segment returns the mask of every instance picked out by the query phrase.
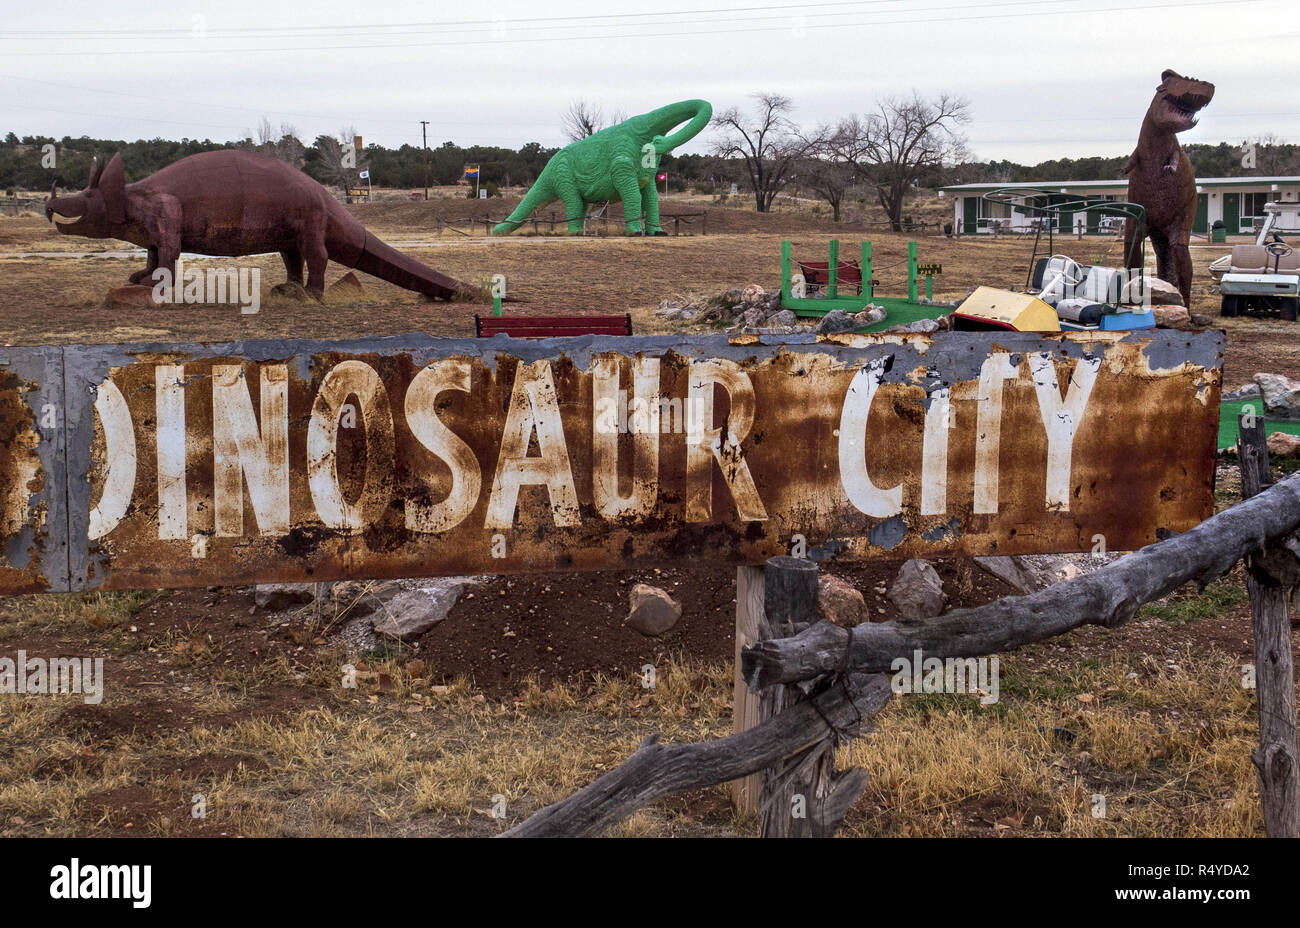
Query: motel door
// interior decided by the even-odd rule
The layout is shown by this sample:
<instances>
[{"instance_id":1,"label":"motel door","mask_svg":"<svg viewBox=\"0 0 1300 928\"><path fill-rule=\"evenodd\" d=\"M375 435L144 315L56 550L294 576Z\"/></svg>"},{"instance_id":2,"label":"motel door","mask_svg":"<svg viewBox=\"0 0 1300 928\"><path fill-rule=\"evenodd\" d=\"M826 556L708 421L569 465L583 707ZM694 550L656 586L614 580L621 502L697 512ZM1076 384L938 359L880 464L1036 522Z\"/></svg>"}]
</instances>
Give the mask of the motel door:
<instances>
[{"instance_id":1,"label":"motel door","mask_svg":"<svg viewBox=\"0 0 1300 928\"><path fill-rule=\"evenodd\" d=\"M1195 233L1204 234L1208 233L1208 195L1203 193L1198 195L1196 209L1192 231Z\"/></svg>"},{"instance_id":2,"label":"motel door","mask_svg":"<svg viewBox=\"0 0 1300 928\"><path fill-rule=\"evenodd\" d=\"M1233 235L1240 233L1240 193L1225 193L1223 200L1223 221L1228 234Z\"/></svg>"}]
</instances>

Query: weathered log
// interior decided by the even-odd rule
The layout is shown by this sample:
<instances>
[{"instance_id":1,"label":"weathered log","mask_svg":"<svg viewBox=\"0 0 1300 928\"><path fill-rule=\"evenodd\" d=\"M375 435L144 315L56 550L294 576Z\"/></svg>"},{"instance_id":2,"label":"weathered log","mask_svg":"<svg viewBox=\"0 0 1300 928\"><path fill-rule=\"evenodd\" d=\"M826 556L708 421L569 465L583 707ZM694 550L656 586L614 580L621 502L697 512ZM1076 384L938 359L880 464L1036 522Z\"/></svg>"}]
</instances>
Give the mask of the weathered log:
<instances>
[{"instance_id":1,"label":"weathered log","mask_svg":"<svg viewBox=\"0 0 1300 928\"><path fill-rule=\"evenodd\" d=\"M834 769L836 738L828 737L762 771L760 797L760 835L766 838L832 836L844 815L867 784L864 772L847 771L837 774ZM810 560L778 555L767 560L763 573L763 597L758 640L792 635L817 616L818 566ZM772 718L805 698L799 685L765 689L760 696L758 722Z\"/></svg>"},{"instance_id":2,"label":"weathered log","mask_svg":"<svg viewBox=\"0 0 1300 928\"><path fill-rule=\"evenodd\" d=\"M626 762L566 798L543 809L502 835L506 837L590 836L596 834L652 801L685 791L718 784L757 772L832 738L833 731L854 732L886 703L892 692L887 678L879 675L853 675L829 686L826 690L787 709L753 729L721 739L687 744L664 744L655 736L648 738ZM859 795L865 786L865 770L841 773L824 812L825 823L837 825L846 811L845 797Z\"/></svg>"},{"instance_id":3,"label":"weathered log","mask_svg":"<svg viewBox=\"0 0 1300 928\"><path fill-rule=\"evenodd\" d=\"M916 623L869 623L846 630L822 621L793 637L759 642L742 652L742 675L750 687L759 688L807 680L832 671L888 672L894 659L920 650L928 657L972 657L1010 650L1090 624L1115 627L1129 620L1141 605L1156 600L1192 580L1203 584L1230 571L1237 562L1300 529L1300 474L1294 474L1259 494L1216 515L1188 531L1140 549L1096 571L1026 596L1005 598L978 607L953 610L941 616Z\"/></svg>"},{"instance_id":4,"label":"weathered log","mask_svg":"<svg viewBox=\"0 0 1300 928\"><path fill-rule=\"evenodd\" d=\"M1300 752L1297 748L1297 722L1288 602L1289 589L1296 584L1297 573L1293 539L1286 539L1248 557L1247 589L1250 597L1255 655L1255 678L1260 728L1260 746L1251 753L1258 772L1265 833L1271 837L1300 837ZM1272 482L1263 421L1259 416L1239 416L1238 458L1241 472L1243 498L1256 498Z\"/></svg>"}]
</instances>

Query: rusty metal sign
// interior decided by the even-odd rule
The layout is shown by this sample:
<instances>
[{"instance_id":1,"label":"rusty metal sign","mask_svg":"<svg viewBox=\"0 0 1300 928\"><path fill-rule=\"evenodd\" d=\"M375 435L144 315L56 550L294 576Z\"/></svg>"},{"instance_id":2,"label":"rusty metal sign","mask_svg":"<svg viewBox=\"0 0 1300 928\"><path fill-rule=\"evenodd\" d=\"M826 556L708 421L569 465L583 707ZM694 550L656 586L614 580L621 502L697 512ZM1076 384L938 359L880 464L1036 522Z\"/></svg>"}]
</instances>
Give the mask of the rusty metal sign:
<instances>
[{"instance_id":1,"label":"rusty metal sign","mask_svg":"<svg viewBox=\"0 0 1300 928\"><path fill-rule=\"evenodd\" d=\"M746 337L672 337L454 340L417 335L338 342L298 341L7 349L0 356L3 528L0 591L181 586L759 561L792 550L817 559L1126 550L1154 541L1161 530L1183 531L1211 515L1223 335L1152 330L1132 333L947 333L935 336Z\"/></svg>"}]
</instances>

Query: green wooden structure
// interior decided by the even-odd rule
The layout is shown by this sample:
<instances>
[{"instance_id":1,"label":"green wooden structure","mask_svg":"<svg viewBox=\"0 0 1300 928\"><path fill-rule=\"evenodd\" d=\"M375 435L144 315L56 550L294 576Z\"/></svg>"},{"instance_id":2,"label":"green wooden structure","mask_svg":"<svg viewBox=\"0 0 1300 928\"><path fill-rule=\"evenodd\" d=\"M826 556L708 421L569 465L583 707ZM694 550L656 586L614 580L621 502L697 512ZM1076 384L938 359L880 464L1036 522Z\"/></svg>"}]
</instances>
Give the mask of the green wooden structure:
<instances>
[{"instance_id":1,"label":"green wooden structure","mask_svg":"<svg viewBox=\"0 0 1300 928\"><path fill-rule=\"evenodd\" d=\"M883 297L876 294L872 277L872 242L862 241L860 263L863 291L859 294L841 294L839 287L839 240L831 240L828 249L828 278L825 297L794 296L791 250L791 241L782 241L782 282L781 305L801 317L820 317L835 309L856 313L873 304L885 308L888 317L882 322L862 330L868 332L925 318L936 318L947 313L951 308L924 305L918 302L918 279L921 275L918 269L917 242L909 241L907 262L908 286L906 297ZM939 265L930 265L925 276L926 300L933 299L933 273L939 272Z\"/></svg>"}]
</instances>

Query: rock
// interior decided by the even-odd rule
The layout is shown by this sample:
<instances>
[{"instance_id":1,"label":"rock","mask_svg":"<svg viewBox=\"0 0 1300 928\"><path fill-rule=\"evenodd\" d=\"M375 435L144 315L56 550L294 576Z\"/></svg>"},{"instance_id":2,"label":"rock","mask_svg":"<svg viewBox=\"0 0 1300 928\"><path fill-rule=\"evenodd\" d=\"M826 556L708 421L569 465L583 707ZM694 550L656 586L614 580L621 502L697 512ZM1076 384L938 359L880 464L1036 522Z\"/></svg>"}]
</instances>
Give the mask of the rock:
<instances>
[{"instance_id":1,"label":"rock","mask_svg":"<svg viewBox=\"0 0 1300 928\"><path fill-rule=\"evenodd\" d=\"M1172 305L1183 306L1182 298L1177 288L1168 282L1154 276L1144 276L1131 279L1123 287L1120 294L1120 303L1132 305Z\"/></svg>"},{"instance_id":2,"label":"rock","mask_svg":"<svg viewBox=\"0 0 1300 928\"><path fill-rule=\"evenodd\" d=\"M392 639L409 640L423 633L445 619L464 591L481 581L473 577L446 577L411 581L399 581L397 590L382 606L373 619L374 630L382 636Z\"/></svg>"},{"instance_id":3,"label":"rock","mask_svg":"<svg viewBox=\"0 0 1300 928\"><path fill-rule=\"evenodd\" d=\"M106 308L111 309L157 308L160 304L154 300L152 287L141 285L129 285L114 288L106 295L104 304Z\"/></svg>"},{"instance_id":4,"label":"rock","mask_svg":"<svg viewBox=\"0 0 1300 928\"><path fill-rule=\"evenodd\" d=\"M974 558L975 563L985 571L1009 584L1024 594L1032 593L1045 588L1056 581L1054 573L1031 564L1020 556L985 556Z\"/></svg>"},{"instance_id":5,"label":"rock","mask_svg":"<svg viewBox=\"0 0 1300 928\"><path fill-rule=\"evenodd\" d=\"M1287 418L1300 418L1300 383L1282 375L1267 373L1257 373L1253 379L1259 387L1263 396L1264 412Z\"/></svg>"},{"instance_id":6,"label":"rock","mask_svg":"<svg viewBox=\"0 0 1300 928\"><path fill-rule=\"evenodd\" d=\"M1295 456L1300 453L1300 436L1295 436L1280 432L1272 432L1266 439L1267 450L1271 456L1280 457Z\"/></svg>"},{"instance_id":7,"label":"rock","mask_svg":"<svg viewBox=\"0 0 1300 928\"><path fill-rule=\"evenodd\" d=\"M861 593L851 584L836 577L823 573L818 576L818 599L817 608L819 617L841 627L851 628L870 619L870 612Z\"/></svg>"},{"instance_id":8,"label":"rock","mask_svg":"<svg viewBox=\"0 0 1300 928\"><path fill-rule=\"evenodd\" d=\"M1152 305L1152 311L1158 328L1188 329L1192 327L1189 311L1181 305L1174 306Z\"/></svg>"},{"instance_id":9,"label":"rock","mask_svg":"<svg viewBox=\"0 0 1300 928\"><path fill-rule=\"evenodd\" d=\"M743 289L742 294L742 299L747 303L753 303L766 296L766 292L764 288L756 284L751 284Z\"/></svg>"},{"instance_id":10,"label":"rock","mask_svg":"<svg viewBox=\"0 0 1300 928\"><path fill-rule=\"evenodd\" d=\"M947 598L942 587L942 581L937 572L927 561L920 559L911 559L902 566L888 592L888 597L904 619L918 620L940 615L943 611Z\"/></svg>"},{"instance_id":11,"label":"rock","mask_svg":"<svg viewBox=\"0 0 1300 928\"><path fill-rule=\"evenodd\" d=\"M674 627L682 613L681 606L664 590L647 584L637 583L632 588L629 594L629 614L625 624L646 636L657 637Z\"/></svg>"},{"instance_id":12,"label":"rock","mask_svg":"<svg viewBox=\"0 0 1300 928\"><path fill-rule=\"evenodd\" d=\"M941 326L938 320L932 319L919 319L912 322L892 326L884 330L883 334L932 334L941 330Z\"/></svg>"},{"instance_id":13,"label":"rock","mask_svg":"<svg viewBox=\"0 0 1300 928\"><path fill-rule=\"evenodd\" d=\"M254 600L257 607L271 611L283 610L292 606L314 603L316 594L316 585L312 583L294 583L276 584L257 584L254 589Z\"/></svg>"},{"instance_id":14,"label":"rock","mask_svg":"<svg viewBox=\"0 0 1300 928\"><path fill-rule=\"evenodd\" d=\"M354 272L349 271L342 277L327 287L327 292L332 295L348 296L352 297L364 294L364 288Z\"/></svg>"},{"instance_id":15,"label":"rock","mask_svg":"<svg viewBox=\"0 0 1300 928\"><path fill-rule=\"evenodd\" d=\"M311 300L311 296L302 285L290 281L286 281L271 288L270 293L271 297L297 302L307 302Z\"/></svg>"},{"instance_id":16,"label":"rock","mask_svg":"<svg viewBox=\"0 0 1300 928\"><path fill-rule=\"evenodd\" d=\"M834 309L825 314L816 325L816 332L823 334L830 334L846 332L862 327L862 323L855 316L839 309Z\"/></svg>"},{"instance_id":17,"label":"rock","mask_svg":"<svg viewBox=\"0 0 1300 928\"><path fill-rule=\"evenodd\" d=\"M1207 315L1196 313L1190 313L1190 321L1193 326L1200 328L1206 328L1213 325L1213 318Z\"/></svg>"},{"instance_id":18,"label":"rock","mask_svg":"<svg viewBox=\"0 0 1300 928\"><path fill-rule=\"evenodd\" d=\"M763 309L756 307L750 307L743 312L740 323L747 327L756 327L763 321L764 315Z\"/></svg>"},{"instance_id":19,"label":"rock","mask_svg":"<svg viewBox=\"0 0 1300 928\"><path fill-rule=\"evenodd\" d=\"M798 322L798 318L793 311L785 309L781 309L768 316L765 320L766 325L771 326L795 326Z\"/></svg>"},{"instance_id":20,"label":"rock","mask_svg":"<svg viewBox=\"0 0 1300 928\"><path fill-rule=\"evenodd\" d=\"M1254 383L1248 383L1232 391L1221 394L1221 401L1226 402L1241 400L1258 399L1262 399L1262 393L1258 384Z\"/></svg>"},{"instance_id":21,"label":"rock","mask_svg":"<svg viewBox=\"0 0 1300 928\"><path fill-rule=\"evenodd\" d=\"M884 321L887 316L887 312L884 307L871 304L863 310L854 315L860 325L872 325Z\"/></svg>"}]
</instances>

